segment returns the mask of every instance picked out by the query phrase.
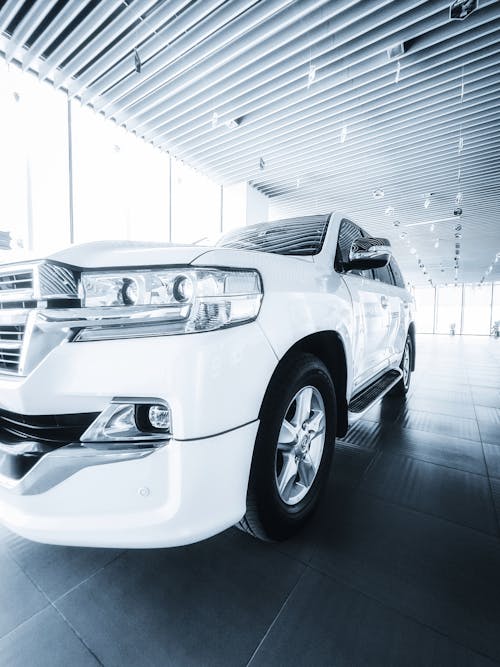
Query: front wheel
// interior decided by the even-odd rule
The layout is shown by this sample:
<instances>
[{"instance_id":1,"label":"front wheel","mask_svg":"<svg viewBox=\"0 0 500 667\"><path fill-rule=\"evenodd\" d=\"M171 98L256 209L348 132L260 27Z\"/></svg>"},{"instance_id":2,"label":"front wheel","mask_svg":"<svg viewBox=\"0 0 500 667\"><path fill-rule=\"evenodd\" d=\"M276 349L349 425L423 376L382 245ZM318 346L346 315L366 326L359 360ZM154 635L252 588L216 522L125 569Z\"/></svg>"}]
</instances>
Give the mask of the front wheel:
<instances>
[{"instance_id":1,"label":"front wheel","mask_svg":"<svg viewBox=\"0 0 500 667\"><path fill-rule=\"evenodd\" d=\"M325 482L332 457L336 428L336 405L334 385L327 369L322 362L311 354L304 353L288 359L276 373L266 393L262 407L252 463L247 498L247 512L238 527L264 540L281 540L291 536L300 529L314 510Z\"/></svg>"},{"instance_id":2,"label":"front wheel","mask_svg":"<svg viewBox=\"0 0 500 667\"><path fill-rule=\"evenodd\" d=\"M402 376L399 382L394 386L393 393L397 395L404 396L408 393L410 386L412 361L413 349L411 337L408 335L406 340L403 354L400 365L400 368L402 372Z\"/></svg>"}]
</instances>

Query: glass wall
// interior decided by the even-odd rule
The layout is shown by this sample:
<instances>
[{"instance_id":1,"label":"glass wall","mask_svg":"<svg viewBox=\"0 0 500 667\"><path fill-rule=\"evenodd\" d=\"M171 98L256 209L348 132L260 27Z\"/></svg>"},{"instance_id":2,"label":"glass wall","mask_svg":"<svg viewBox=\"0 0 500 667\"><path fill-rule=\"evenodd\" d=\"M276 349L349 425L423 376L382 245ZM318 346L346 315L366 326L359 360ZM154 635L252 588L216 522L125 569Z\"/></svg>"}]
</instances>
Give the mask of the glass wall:
<instances>
[{"instance_id":1,"label":"glass wall","mask_svg":"<svg viewBox=\"0 0 500 667\"><path fill-rule=\"evenodd\" d=\"M0 192L2 247L0 261L12 261L31 253L44 254L68 245L70 240L69 223L69 185L67 104L65 96L42 84L34 77L24 74L16 67L10 67L0 61L0 106L2 117L0 125ZM10 235L10 249L6 247Z\"/></svg>"},{"instance_id":2,"label":"glass wall","mask_svg":"<svg viewBox=\"0 0 500 667\"><path fill-rule=\"evenodd\" d=\"M469 284L460 284L456 286L442 286L437 288L427 287L414 287L414 294L416 305L416 325L418 333L433 333L450 334L451 324L455 324L455 333L467 335L490 335L492 327L497 320L500 324L500 283Z\"/></svg>"},{"instance_id":3,"label":"glass wall","mask_svg":"<svg viewBox=\"0 0 500 667\"><path fill-rule=\"evenodd\" d=\"M442 334L449 334L453 328L455 333L460 333L461 327L462 297L462 285L451 285L449 286L441 286L437 288L436 321L435 332Z\"/></svg>"},{"instance_id":4,"label":"glass wall","mask_svg":"<svg viewBox=\"0 0 500 667\"><path fill-rule=\"evenodd\" d=\"M204 175L173 157L171 161L172 177L171 195L172 199L171 216L172 241L176 243L205 243L216 240L221 232L221 187Z\"/></svg>"},{"instance_id":5,"label":"glass wall","mask_svg":"<svg viewBox=\"0 0 500 667\"><path fill-rule=\"evenodd\" d=\"M70 244L106 239L121 240L193 242L204 237L216 238L221 232L221 186L198 172L179 162L77 102L68 103L66 96L15 66L10 67L0 60L0 208L0 262L17 261L33 254L42 256Z\"/></svg>"},{"instance_id":6,"label":"glass wall","mask_svg":"<svg viewBox=\"0 0 500 667\"><path fill-rule=\"evenodd\" d=\"M169 160L167 155L153 148L91 110L75 103L71 109L74 237L75 243L106 239L154 240L169 241Z\"/></svg>"},{"instance_id":7,"label":"glass wall","mask_svg":"<svg viewBox=\"0 0 500 667\"><path fill-rule=\"evenodd\" d=\"M492 287L492 283L487 283L480 285L464 285L464 298L463 321L462 333L467 334L480 334L487 335L490 333L491 321Z\"/></svg>"},{"instance_id":8,"label":"glass wall","mask_svg":"<svg viewBox=\"0 0 500 667\"><path fill-rule=\"evenodd\" d=\"M435 290L434 287L424 287L415 287L414 291L415 303L415 320L416 328L419 333L434 333Z\"/></svg>"}]
</instances>

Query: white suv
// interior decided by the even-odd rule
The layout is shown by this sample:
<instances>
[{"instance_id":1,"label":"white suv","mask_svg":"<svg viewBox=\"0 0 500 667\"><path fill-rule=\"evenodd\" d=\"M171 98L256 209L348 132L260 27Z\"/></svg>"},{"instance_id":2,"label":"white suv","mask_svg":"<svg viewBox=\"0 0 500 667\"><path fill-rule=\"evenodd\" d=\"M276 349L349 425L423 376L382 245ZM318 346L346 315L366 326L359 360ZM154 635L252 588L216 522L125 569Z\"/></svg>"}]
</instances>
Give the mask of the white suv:
<instances>
[{"instance_id":1,"label":"white suv","mask_svg":"<svg viewBox=\"0 0 500 667\"><path fill-rule=\"evenodd\" d=\"M205 538L236 524L263 539L284 539L298 529L312 512L326 478L336 437L345 435L349 421L390 390L406 393L416 358L412 302L386 240L372 238L339 213L260 224L227 233L214 248L121 242L98 242L69 248L41 261L3 266L0 271L0 520L13 531L34 540L61 544L124 547L159 547L185 544Z\"/></svg>"}]
</instances>

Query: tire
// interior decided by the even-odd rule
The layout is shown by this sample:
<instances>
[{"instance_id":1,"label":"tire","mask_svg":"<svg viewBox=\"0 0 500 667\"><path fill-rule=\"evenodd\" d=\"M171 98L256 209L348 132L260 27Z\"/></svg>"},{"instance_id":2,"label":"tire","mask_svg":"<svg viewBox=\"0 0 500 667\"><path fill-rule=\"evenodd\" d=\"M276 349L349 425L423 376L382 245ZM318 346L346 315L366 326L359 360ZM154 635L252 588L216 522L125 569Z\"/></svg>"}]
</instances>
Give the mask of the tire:
<instances>
[{"instance_id":1,"label":"tire","mask_svg":"<svg viewBox=\"0 0 500 667\"><path fill-rule=\"evenodd\" d=\"M260 412L260 422L254 449L247 495L247 512L237 527L260 539L270 541L284 540L297 532L304 524L315 509L326 481L334 449L337 416L334 385L326 366L312 354L302 353L288 358L276 372L266 392Z\"/></svg>"},{"instance_id":2,"label":"tire","mask_svg":"<svg viewBox=\"0 0 500 667\"><path fill-rule=\"evenodd\" d=\"M401 379L394 387L392 391L393 395L405 396L407 395L410 387L411 377L411 371L413 352L413 347L410 335L408 333L403 354L400 365L403 375Z\"/></svg>"}]
</instances>

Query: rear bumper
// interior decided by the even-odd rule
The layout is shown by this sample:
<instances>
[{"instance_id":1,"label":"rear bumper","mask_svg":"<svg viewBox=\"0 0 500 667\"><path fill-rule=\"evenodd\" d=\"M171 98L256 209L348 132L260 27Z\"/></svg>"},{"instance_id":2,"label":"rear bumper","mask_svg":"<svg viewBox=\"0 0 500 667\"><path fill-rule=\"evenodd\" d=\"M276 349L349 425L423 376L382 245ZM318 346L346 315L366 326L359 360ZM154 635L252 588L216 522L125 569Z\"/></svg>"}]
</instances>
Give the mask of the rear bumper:
<instances>
[{"instance_id":1,"label":"rear bumper","mask_svg":"<svg viewBox=\"0 0 500 667\"><path fill-rule=\"evenodd\" d=\"M32 540L55 544L128 548L141 547L164 547L188 544L212 536L237 522L245 514L247 485L253 448L258 425L257 421L225 433L207 438L182 442L174 439L132 460L123 459L82 467L49 489L35 494L17 492L12 488L0 487L0 521L13 531ZM116 455L123 446L117 443Z\"/></svg>"}]
</instances>

